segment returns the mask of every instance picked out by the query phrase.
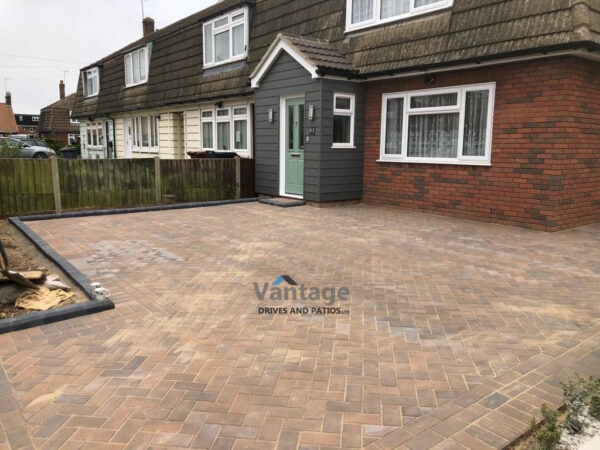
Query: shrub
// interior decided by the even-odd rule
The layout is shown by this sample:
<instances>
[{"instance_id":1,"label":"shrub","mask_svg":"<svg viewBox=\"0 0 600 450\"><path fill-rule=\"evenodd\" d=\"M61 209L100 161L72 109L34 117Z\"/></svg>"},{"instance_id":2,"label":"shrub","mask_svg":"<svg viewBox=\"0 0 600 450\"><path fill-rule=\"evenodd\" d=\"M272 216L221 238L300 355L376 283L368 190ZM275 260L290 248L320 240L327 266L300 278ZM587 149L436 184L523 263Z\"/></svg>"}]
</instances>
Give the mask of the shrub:
<instances>
[{"instance_id":1,"label":"shrub","mask_svg":"<svg viewBox=\"0 0 600 450\"><path fill-rule=\"evenodd\" d=\"M589 412L589 414L593 417L598 420L600 420L600 396L593 396L590 401Z\"/></svg>"},{"instance_id":2,"label":"shrub","mask_svg":"<svg viewBox=\"0 0 600 450\"><path fill-rule=\"evenodd\" d=\"M539 444L541 450L554 450L560 441L562 432L558 425L558 419L559 415L558 411L549 408L544 403L541 408L542 416L542 423L541 425L534 435ZM535 423L535 419L532 419L532 427Z\"/></svg>"},{"instance_id":3,"label":"shrub","mask_svg":"<svg viewBox=\"0 0 600 450\"><path fill-rule=\"evenodd\" d=\"M48 146L55 151L57 151L63 147L67 145L68 144L64 141L59 139L51 138L45 138L45 140Z\"/></svg>"},{"instance_id":4,"label":"shrub","mask_svg":"<svg viewBox=\"0 0 600 450\"><path fill-rule=\"evenodd\" d=\"M565 400L565 404L567 411L567 417L565 423L565 428L572 433L579 433L581 430L581 423L579 419L585 405L586 387L586 381L577 374L575 376L567 380L567 382L561 382L562 387Z\"/></svg>"},{"instance_id":5,"label":"shrub","mask_svg":"<svg viewBox=\"0 0 600 450\"><path fill-rule=\"evenodd\" d=\"M18 157L18 156L20 152L20 147L14 146L9 144L8 141L2 141L0 144L0 158L13 158Z\"/></svg>"}]
</instances>

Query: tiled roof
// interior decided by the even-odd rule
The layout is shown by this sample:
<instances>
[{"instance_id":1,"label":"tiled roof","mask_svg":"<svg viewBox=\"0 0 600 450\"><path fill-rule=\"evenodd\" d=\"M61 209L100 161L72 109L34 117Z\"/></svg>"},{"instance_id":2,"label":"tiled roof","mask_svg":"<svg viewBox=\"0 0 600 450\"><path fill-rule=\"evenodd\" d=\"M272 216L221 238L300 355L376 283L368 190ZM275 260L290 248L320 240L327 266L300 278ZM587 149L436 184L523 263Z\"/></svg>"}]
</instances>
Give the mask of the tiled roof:
<instances>
[{"instance_id":1,"label":"tiled roof","mask_svg":"<svg viewBox=\"0 0 600 450\"><path fill-rule=\"evenodd\" d=\"M0 102L0 133L18 133L19 129L16 122L13 111L11 106Z\"/></svg>"},{"instance_id":2,"label":"tiled roof","mask_svg":"<svg viewBox=\"0 0 600 450\"><path fill-rule=\"evenodd\" d=\"M279 34L280 38L284 40L294 47L309 61L320 69L339 72L352 73L357 72L356 68L352 65L344 55L331 44L326 41L298 36L283 34Z\"/></svg>"},{"instance_id":3,"label":"tiled roof","mask_svg":"<svg viewBox=\"0 0 600 450\"><path fill-rule=\"evenodd\" d=\"M321 42L318 52L335 51L335 58L342 57L364 76L412 70L555 49L583 47L600 49L600 0L454 0L453 8L345 34L345 0L225 0L209 8L175 23L131 44L96 63L101 66L100 92L98 97L83 99L80 81L75 108L76 116L83 117L104 115L110 113L223 98L236 95L251 95L248 77L279 33L300 36ZM215 15L248 3L253 11L247 62L203 71L202 23ZM125 89L123 54L148 42L153 42L149 79L146 84ZM304 49L315 58L319 58L311 44ZM326 58L323 53L321 59L322 64Z\"/></svg>"},{"instance_id":4,"label":"tiled roof","mask_svg":"<svg viewBox=\"0 0 600 450\"><path fill-rule=\"evenodd\" d=\"M70 119L70 112L73 110L76 98L76 93L72 93L64 98L52 104L47 106L41 110L38 128L39 133L52 132L63 132L74 133L78 132L79 128L78 124L71 124Z\"/></svg>"}]
</instances>

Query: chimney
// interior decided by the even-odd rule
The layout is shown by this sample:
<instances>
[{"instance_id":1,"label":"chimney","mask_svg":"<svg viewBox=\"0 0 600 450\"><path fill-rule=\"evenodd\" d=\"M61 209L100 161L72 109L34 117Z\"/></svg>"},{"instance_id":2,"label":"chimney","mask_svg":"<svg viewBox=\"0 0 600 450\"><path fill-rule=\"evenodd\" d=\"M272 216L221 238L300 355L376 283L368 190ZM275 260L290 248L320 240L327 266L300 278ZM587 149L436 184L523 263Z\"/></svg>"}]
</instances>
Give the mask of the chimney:
<instances>
[{"instance_id":1,"label":"chimney","mask_svg":"<svg viewBox=\"0 0 600 450\"><path fill-rule=\"evenodd\" d=\"M60 80L59 85L59 92L60 98L61 100L65 98L65 85L63 81L64 80Z\"/></svg>"},{"instance_id":2,"label":"chimney","mask_svg":"<svg viewBox=\"0 0 600 450\"><path fill-rule=\"evenodd\" d=\"M147 17L143 19L143 36L145 37L150 34L154 32L154 21L151 17Z\"/></svg>"},{"instance_id":3,"label":"chimney","mask_svg":"<svg viewBox=\"0 0 600 450\"><path fill-rule=\"evenodd\" d=\"M11 106L12 104L12 100L11 93L7 91L5 95L5 101L6 105Z\"/></svg>"}]
</instances>

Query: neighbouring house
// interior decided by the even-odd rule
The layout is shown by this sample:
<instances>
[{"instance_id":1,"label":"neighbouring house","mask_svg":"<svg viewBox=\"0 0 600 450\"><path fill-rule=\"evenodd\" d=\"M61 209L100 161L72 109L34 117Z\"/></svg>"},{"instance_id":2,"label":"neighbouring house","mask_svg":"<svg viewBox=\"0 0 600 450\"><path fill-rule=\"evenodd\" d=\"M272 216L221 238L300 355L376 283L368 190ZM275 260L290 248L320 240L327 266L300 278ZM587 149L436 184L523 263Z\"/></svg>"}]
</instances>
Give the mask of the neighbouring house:
<instances>
[{"instance_id":1,"label":"neighbouring house","mask_svg":"<svg viewBox=\"0 0 600 450\"><path fill-rule=\"evenodd\" d=\"M32 137L37 137L38 135L39 114L20 114L18 113L14 115L19 130L18 133Z\"/></svg>"},{"instance_id":2,"label":"neighbouring house","mask_svg":"<svg viewBox=\"0 0 600 450\"><path fill-rule=\"evenodd\" d=\"M70 145L79 143L80 139L80 125L78 120L72 117L72 113L76 97L76 92L65 97L65 86L62 79L59 84L59 100L41 109L39 119L38 132L40 137L56 139L64 142Z\"/></svg>"},{"instance_id":3,"label":"neighbouring house","mask_svg":"<svg viewBox=\"0 0 600 450\"><path fill-rule=\"evenodd\" d=\"M248 83L249 74L245 57L247 52L250 12L247 2L227 0L159 30L154 31L154 21L147 17L143 22L143 38L83 69L78 89L74 115L81 121L82 158L110 157L131 158L158 156L162 158L185 158L190 150L234 151L245 158L252 155L251 123L253 93ZM226 38L231 44L219 50L210 64L203 61L203 29L214 26L221 33L216 39ZM115 147L116 153L107 152L108 145ZM227 65L220 64L223 58L227 58Z\"/></svg>"},{"instance_id":4,"label":"neighbouring house","mask_svg":"<svg viewBox=\"0 0 600 450\"><path fill-rule=\"evenodd\" d=\"M6 136L11 134L15 134L19 132L19 128L17 125L12 108L12 98L10 92L6 92L5 97L5 103L0 103L0 136Z\"/></svg>"},{"instance_id":5,"label":"neighbouring house","mask_svg":"<svg viewBox=\"0 0 600 450\"><path fill-rule=\"evenodd\" d=\"M305 0L292 2L227 0L153 33L153 22L144 20L144 38L83 69L74 112L82 121L82 129L99 123L112 137L118 157L155 156L181 159L189 151L232 151L255 160L257 193L268 195L298 197L314 203L351 200L547 230L557 230L600 221L600 0L519 1L515 0ZM86 156L94 156L95 146L89 145Z\"/></svg>"}]
</instances>

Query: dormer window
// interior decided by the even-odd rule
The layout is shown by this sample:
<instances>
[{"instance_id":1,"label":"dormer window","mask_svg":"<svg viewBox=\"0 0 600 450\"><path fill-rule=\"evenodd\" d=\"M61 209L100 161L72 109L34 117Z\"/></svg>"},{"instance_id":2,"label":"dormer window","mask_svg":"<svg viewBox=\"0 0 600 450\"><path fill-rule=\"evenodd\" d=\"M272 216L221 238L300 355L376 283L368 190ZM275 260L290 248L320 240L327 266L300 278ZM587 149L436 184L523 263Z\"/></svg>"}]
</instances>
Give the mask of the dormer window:
<instances>
[{"instance_id":1,"label":"dormer window","mask_svg":"<svg viewBox=\"0 0 600 450\"><path fill-rule=\"evenodd\" d=\"M146 83L148 78L148 47L143 47L125 55L125 86L128 87Z\"/></svg>"},{"instance_id":2,"label":"dormer window","mask_svg":"<svg viewBox=\"0 0 600 450\"><path fill-rule=\"evenodd\" d=\"M82 71L84 97L90 97L98 95L99 89L99 70L98 67L96 67Z\"/></svg>"},{"instance_id":3,"label":"dormer window","mask_svg":"<svg viewBox=\"0 0 600 450\"><path fill-rule=\"evenodd\" d=\"M209 67L244 59L247 55L248 37L247 9L244 8L216 18L204 24L203 28L204 56L204 67Z\"/></svg>"},{"instance_id":4,"label":"dormer window","mask_svg":"<svg viewBox=\"0 0 600 450\"><path fill-rule=\"evenodd\" d=\"M346 30L349 31L402 19L449 7L453 5L453 0L347 0L347 17Z\"/></svg>"}]
</instances>

